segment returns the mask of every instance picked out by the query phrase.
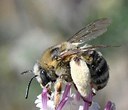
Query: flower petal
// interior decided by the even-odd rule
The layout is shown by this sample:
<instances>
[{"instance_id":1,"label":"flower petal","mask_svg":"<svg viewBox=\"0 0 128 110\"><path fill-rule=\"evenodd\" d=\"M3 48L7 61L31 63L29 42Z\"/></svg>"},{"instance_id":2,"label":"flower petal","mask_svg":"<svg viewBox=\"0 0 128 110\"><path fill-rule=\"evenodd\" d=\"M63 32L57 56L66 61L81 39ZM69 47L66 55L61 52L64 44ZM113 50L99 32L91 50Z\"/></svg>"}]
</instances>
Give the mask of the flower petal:
<instances>
[{"instance_id":1,"label":"flower petal","mask_svg":"<svg viewBox=\"0 0 128 110\"><path fill-rule=\"evenodd\" d=\"M63 106L64 106L68 99L68 97L67 97L63 99L62 99L58 106L56 110L62 110Z\"/></svg>"},{"instance_id":2,"label":"flower petal","mask_svg":"<svg viewBox=\"0 0 128 110\"><path fill-rule=\"evenodd\" d=\"M116 110L115 104L110 101L108 101L106 105L104 110Z\"/></svg>"},{"instance_id":3,"label":"flower petal","mask_svg":"<svg viewBox=\"0 0 128 110\"><path fill-rule=\"evenodd\" d=\"M69 82L68 85L67 83L63 94L62 99L66 98L70 90L71 86L71 84Z\"/></svg>"},{"instance_id":4,"label":"flower petal","mask_svg":"<svg viewBox=\"0 0 128 110\"><path fill-rule=\"evenodd\" d=\"M41 99L41 94L36 97L39 99Z\"/></svg>"},{"instance_id":5,"label":"flower petal","mask_svg":"<svg viewBox=\"0 0 128 110\"><path fill-rule=\"evenodd\" d=\"M41 100L40 99L36 99L35 102L35 104L41 103Z\"/></svg>"},{"instance_id":6,"label":"flower petal","mask_svg":"<svg viewBox=\"0 0 128 110\"><path fill-rule=\"evenodd\" d=\"M42 103L37 103L36 106L38 108L42 108Z\"/></svg>"},{"instance_id":7,"label":"flower petal","mask_svg":"<svg viewBox=\"0 0 128 110\"><path fill-rule=\"evenodd\" d=\"M89 110L89 103L85 101L84 103L83 110Z\"/></svg>"},{"instance_id":8,"label":"flower petal","mask_svg":"<svg viewBox=\"0 0 128 110\"><path fill-rule=\"evenodd\" d=\"M80 106L78 110L83 110L83 106Z\"/></svg>"},{"instance_id":9,"label":"flower petal","mask_svg":"<svg viewBox=\"0 0 128 110\"><path fill-rule=\"evenodd\" d=\"M37 98L34 103L36 104L41 103L41 94L37 96Z\"/></svg>"},{"instance_id":10,"label":"flower petal","mask_svg":"<svg viewBox=\"0 0 128 110\"><path fill-rule=\"evenodd\" d=\"M78 91L75 96L75 98L78 102L79 101L81 97Z\"/></svg>"},{"instance_id":11,"label":"flower petal","mask_svg":"<svg viewBox=\"0 0 128 110\"><path fill-rule=\"evenodd\" d=\"M43 110L47 110L47 101L48 99L47 94L47 90L48 89L44 88L41 95L42 97L42 108Z\"/></svg>"},{"instance_id":12,"label":"flower petal","mask_svg":"<svg viewBox=\"0 0 128 110\"><path fill-rule=\"evenodd\" d=\"M94 102L93 101L89 109L90 110L100 110L100 107L98 103Z\"/></svg>"},{"instance_id":13,"label":"flower petal","mask_svg":"<svg viewBox=\"0 0 128 110\"><path fill-rule=\"evenodd\" d=\"M54 110L55 107L54 102L53 100L48 100L47 104L48 108L47 110Z\"/></svg>"}]
</instances>

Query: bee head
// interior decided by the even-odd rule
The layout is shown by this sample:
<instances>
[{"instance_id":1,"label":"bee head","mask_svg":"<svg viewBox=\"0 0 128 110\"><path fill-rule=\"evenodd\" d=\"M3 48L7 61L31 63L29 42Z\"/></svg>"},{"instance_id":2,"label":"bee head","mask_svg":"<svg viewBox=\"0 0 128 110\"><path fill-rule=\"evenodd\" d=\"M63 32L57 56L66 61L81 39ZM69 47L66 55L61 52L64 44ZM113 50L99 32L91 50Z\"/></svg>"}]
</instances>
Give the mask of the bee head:
<instances>
[{"instance_id":1,"label":"bee head","mask_svg":"<svg viewBox=\"0 0 128 110\"><path fill-rule=\"evenodd\" d=\"M43 87L49 83L50 81L50 79L48 75L46 70L43 68L37 63L36 63L33 68L33 73L38 76L36 77L37 81L41 84L40 85Z\"/></svg>"},{"instance_id":2,"label":"bee head","mask_svg":"<svg viewBox=\"0 0 128 110\"><path fill-rule=\"evenodd\" d=\"M42 87L46 86L50 81L49 76L48 78L47 73L45 69L41 68L41 66L37 63L36 63L33 68L33 70L28 70L21 73L21 74L30 73L34 73L34 75L30 80L27 86L26 91L25 97L27 100L28 96L30 87L32 80L36 78L39 83Z\"/></svg>"}]
</instances>

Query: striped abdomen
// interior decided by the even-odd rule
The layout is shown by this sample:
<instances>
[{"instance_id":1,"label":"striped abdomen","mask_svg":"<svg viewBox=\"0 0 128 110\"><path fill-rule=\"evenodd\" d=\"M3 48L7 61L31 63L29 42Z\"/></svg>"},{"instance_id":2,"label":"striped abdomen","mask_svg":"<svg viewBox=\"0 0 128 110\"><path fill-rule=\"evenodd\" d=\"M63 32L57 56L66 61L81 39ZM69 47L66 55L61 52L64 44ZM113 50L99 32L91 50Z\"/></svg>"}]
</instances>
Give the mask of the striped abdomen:
<instances>
[{"instance_id":1,"label":"striped abdomen","mask_svg":"<svg viewBox=\"0 0 128 110\"><path fill-rule=\"evenodd\" d=\"M91 58L92 56L92 60L93 59L91 63L88 64L89 70L90 68L91 79L91 83L93 87L97 90L99 90L105 87L108 81L109 77L109 68L106 61L101 54L100 54L96 51L94 50L90 50L92 51L89 51L85 54L88 54Z\"/></svg>"}]
</instances>

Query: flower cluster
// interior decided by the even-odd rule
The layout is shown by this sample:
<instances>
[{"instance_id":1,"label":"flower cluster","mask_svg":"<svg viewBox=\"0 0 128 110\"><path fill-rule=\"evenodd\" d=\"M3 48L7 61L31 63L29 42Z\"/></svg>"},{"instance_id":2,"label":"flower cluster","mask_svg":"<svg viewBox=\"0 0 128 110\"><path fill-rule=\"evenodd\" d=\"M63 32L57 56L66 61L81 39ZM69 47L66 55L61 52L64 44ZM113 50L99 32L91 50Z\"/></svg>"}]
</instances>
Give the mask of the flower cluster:
<instances>
[{"instance_id":1,"label":"flower cluster","mask_svg":"<svg viewBox=\"0 0 128 110\"><path fill-rule=\"evenodd\" d=\"M100 107L98 103L92 101L93 95L92 91L87 98L83 100L80 95L77 91L73 91L72 93L71 89L71 85L69 84L67 84L63 92L62 93L61 99L60 102L56 108L56 110L100 110ZM36 107L40 108L40 110L53 110L55 109L54 102L54 94L53 92L50 96L48 93L47 89L45 88L44 88L41 94L38 96L37 97L36 102L35 100ZM106 105L104 110L115 110L115 106L114 103L113 103L109 101Z\"/></svg>"}]
</instances>

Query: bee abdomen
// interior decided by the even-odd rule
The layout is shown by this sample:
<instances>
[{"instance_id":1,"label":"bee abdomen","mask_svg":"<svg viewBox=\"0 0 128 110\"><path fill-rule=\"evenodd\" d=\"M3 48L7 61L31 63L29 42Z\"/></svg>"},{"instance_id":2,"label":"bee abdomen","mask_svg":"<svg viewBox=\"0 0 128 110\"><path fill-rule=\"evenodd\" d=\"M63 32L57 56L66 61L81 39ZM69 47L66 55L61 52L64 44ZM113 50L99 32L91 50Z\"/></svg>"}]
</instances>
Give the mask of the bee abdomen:
<instances>
[{"instance_id":1,"label":"bee abdomen","mask_svg":"<svg viewBox=\"0 0 128 110\"><path fill-rule=\"evenodd\" d=\"M97 85L97 88L98 90L104 88L105 87L107 83L109 78L109 74L108 71L105 73L103 73L105 74L97 78L91 78L93 84Z\"/></svg>"},{"instance_id":2,"label":"bee abdomen","mask_svg":"<svg viewBox=\"0 0 128 110\"><path fill-rule=\"evenodd\" d=\"M108 66L106 60L102 57L98 58L99 59L98 63L96 59L96 62L95 59L91 65L90 64L91 77L96 78L98 78L102 76L103 75L104 77L104 74L107 74L108 68Z\"/></svg>"},{"instance_id":3,"label":"bee abdomen","mask_svg":"<svg viewBox=\"0 0 128 110\"><path fill-rule=\"evenodd\" d=\"M88 65L90 70L91 78L91 82L97 86L97 90L101 89L105 87L108 81L109 77L109 69L106 61L102 56L97 53L99 52L94 51L93 54L93 62L89 65Z\"/></svg>"},{"instance_id":4,"label":"bee abdomen","mask_svg":"<svg viewBox=\"0 0 128 110\"><path fill-rule=\"evenodd\" d=\"M105 79L107 80L101 83L102 84L97 84L97 90L99 90L103 88L107 85L108 79Z\"/></svg>"}]
</instances>

